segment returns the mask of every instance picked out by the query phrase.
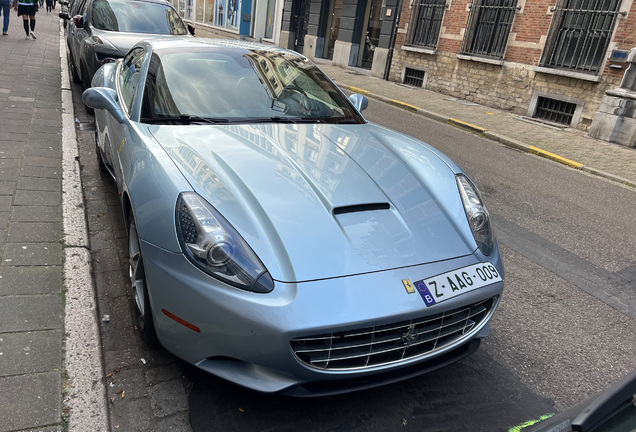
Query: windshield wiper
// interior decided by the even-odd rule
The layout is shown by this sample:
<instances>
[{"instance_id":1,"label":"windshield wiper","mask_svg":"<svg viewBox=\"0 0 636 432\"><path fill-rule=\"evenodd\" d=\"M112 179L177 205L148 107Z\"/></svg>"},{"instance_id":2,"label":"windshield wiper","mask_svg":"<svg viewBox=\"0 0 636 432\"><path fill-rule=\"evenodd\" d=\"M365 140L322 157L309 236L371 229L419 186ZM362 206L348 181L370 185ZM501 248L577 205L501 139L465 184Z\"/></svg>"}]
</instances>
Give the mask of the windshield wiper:
<instances>
[{"instance_id":1,"label":"windshield wiper","mask_svg":"<svg viewBox=\"0 0 636 432\"><path fill-rule=\"evenodd\" d=\"M324 118L320 117L289 117L277 116L273 116L269 118L248 118L244 119L244 123L267 123L271 122L278 123L325 123Z\"/></svg>"},{"instance_id":2,"label":"windshield wiper","mask_svg":"<svg viewBox=\"0 0 636 432\"><path fill-rule=\"evenodd\" d=\"M200 122L212 124L229 123L229 119L225 118L202 117L194 115L184 115L177 116L166 116L147 118L143 118L139 120L143 123L151 123L174 122L178 122L185 125L189 125L192 123Z\"/></svg>"}]
</instances>

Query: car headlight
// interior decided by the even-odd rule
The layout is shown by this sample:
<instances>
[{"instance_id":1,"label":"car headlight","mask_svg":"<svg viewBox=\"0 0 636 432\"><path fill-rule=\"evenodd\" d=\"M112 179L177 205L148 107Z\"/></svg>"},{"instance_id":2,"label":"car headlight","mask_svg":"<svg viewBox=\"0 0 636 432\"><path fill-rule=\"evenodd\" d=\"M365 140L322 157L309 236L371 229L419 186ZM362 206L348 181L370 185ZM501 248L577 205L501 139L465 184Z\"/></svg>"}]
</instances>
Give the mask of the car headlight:
<instances>
[{"instance_id":1,"label":"car headlight","mask_svg":"<svg viewBox=\"0 0 636 432\"><path fill-rule=\"evenodd\" d=\"M456 175L459 190L469 224L474 237L477 244L482 253L487 256L492 252L494 245L494 237L488 212L477 189L471 181L463 174Z\"/></svg>"},{"instance_id":2,"label":"car headlight","mask_svg":"<svg viewBox=\"0 0 636 432\"><path fill-rule=\"evenodd\" d=\"M100 48L105 48L111 50L117 51L117 50L114 45L104 38L102 38L96 35L92 35L91 37L94 44L99 45L100 45Z\"/></svg>"},{"instance_id":3,"label":"car headlight","mask_svg":"<svg viewBox=\"0 0 636 432\"><path fill-rule=\"evenodd\" d=\"M176 215L176 223L179 240L186 257L199 268L210 275L228 284L241 289L258 293L267 293L272 291L274 287L273 280L263 264L247 244L235 230L213 207L197 194L193 192L187 192L180 195L177 202Z\"/></svg>"}]
</instances>

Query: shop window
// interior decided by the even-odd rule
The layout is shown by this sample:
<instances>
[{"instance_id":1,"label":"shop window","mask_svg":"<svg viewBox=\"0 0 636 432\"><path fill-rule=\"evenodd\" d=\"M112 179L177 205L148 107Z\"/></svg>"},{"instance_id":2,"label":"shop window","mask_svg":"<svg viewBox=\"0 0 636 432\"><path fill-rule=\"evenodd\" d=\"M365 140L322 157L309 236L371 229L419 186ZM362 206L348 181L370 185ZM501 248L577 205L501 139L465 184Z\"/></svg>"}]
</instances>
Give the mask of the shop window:
<instances>
[{"instance_id":1,"label":"shop window","mask_svg":"<svg viewBox=\"0 0 636 432\"><path fill-rule=\"evenodd\" d=\"M439 33L447 5L445 0L416 0L413 4L407 37L407 45L435 48L437 47Z\"/></svg>"},{"instance_id":2,"label":"shop window","mask_svg":"<svg viewBox=\"0 0 636 432\"><path fill-rule=\"evenodd\" d=\"M272 39L273 37L274 26L275 18L275 12L276 0L268 0L267 9L266 21L266 25L264 37L267 39Z\"/></svg>"},{"instance_id":3,"label":"shop window","mask_svg":"<svg viewBox=\"0 0 636 432\"><path fill-rule=\"evenodd\" d=\"M517 0L476 0L471 6L466 31L462 46L462 53L465 54L498 58L503 58L509 34L517 7Z\"/></svg>"},{"instance_id":4,"label":"shop window","mask_svg":"<svg viewBox=\"0 0 636 432\"><path fill-rule=\"evenodd\" d=\"M204 22L218 26L225 27L237 31L240 23L240 4L238 0L205 0Z\"/></svg>"},{"instance_id":5,"label":"shop window","mask_svg":"<svg viewBox=\"0 0 636 432\"><path fill-rule=\"evenodd\" d=\"M547 38L547 42L540 65L546 67L552 67L594 73L598 73L603 62L619 12L620 0L559 0L554 9L552 24Z\"/></svg>"}]
</instances>

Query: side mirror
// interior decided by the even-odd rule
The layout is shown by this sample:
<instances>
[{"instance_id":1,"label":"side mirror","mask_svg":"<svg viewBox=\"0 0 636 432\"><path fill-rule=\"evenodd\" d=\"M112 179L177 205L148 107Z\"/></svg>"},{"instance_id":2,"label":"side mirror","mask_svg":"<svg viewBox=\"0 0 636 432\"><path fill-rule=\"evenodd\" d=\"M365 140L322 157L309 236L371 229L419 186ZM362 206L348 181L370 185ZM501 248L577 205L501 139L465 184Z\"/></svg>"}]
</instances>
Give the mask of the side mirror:
<instances>
[{"instance_id":1,"label":"side mirror","mask_svg":"<svg viewBox=\"0 0 636 432\"><path fill-rule=\"evenodd\" d=\"M355 93L350 96L349 95L349 99L358 111L361 112L367 108L368 106L368 99L363 95L356 93Z\"/></svg>"},{"instance_id":2,"label":"side mirror","mask_svg":"<svg viewBox=\"0 0 636 432\"><path fill-rule=\"evenodd\" d=\"M83 28L84 24L84 19L82 15L77 15L73 17L73 20L75 24L76 28Z\"/></svg>"},{"instance_id":3,"label":"side mirror","mask_svg":"<svg viewBox=\"0 0 636 432\"><path fill-rule=\"evenodd\" d=\"M118 96L116 91L110 88L104 87L93 87L84 91L82 98L84 104L91 108L105 110L112 114L118 123L121 123L126 119L118 103Z\"/></svg>"},{"instance_id":4,"label":"side mirror","mask_svg":"<svg viewBox=\"0 0 636 432\"><path fill-rule=\"evenodd\" d=\"M193 25L189 24L187 24L188 32L192 35L194 36L195 34L195 29Z\"/></svg>"},{"instance_id":5,"label":"side mirror","mask_svg":"<svg viewBox=\"0 0 636 432\"><path fill-rule=\"evenodd\" d=\"M58 16L63 19L66 20L70 20L70 17L67 12L60 12Z\"/></svg>"}]
</instances>

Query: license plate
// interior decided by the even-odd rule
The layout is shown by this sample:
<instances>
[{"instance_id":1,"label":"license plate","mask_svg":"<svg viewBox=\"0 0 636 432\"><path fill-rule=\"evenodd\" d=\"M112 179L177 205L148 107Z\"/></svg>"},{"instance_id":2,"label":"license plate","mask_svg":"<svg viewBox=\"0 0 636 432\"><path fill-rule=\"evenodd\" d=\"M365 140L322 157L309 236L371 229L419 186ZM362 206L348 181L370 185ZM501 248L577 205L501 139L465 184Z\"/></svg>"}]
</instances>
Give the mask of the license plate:
<instances>
[{"instance_id":1,"label":"license plate","mask_svg":"<svg viewBox=\"0 0 636 432\"><path fill-rule=\"evenodd\" d=\"M453 298L470 291L498 282L503 280L494 265L488 262L473 265L438 275L430 278L415 282L414 285L422 297L427 307Z\"/></svg>"}]
</instances>

